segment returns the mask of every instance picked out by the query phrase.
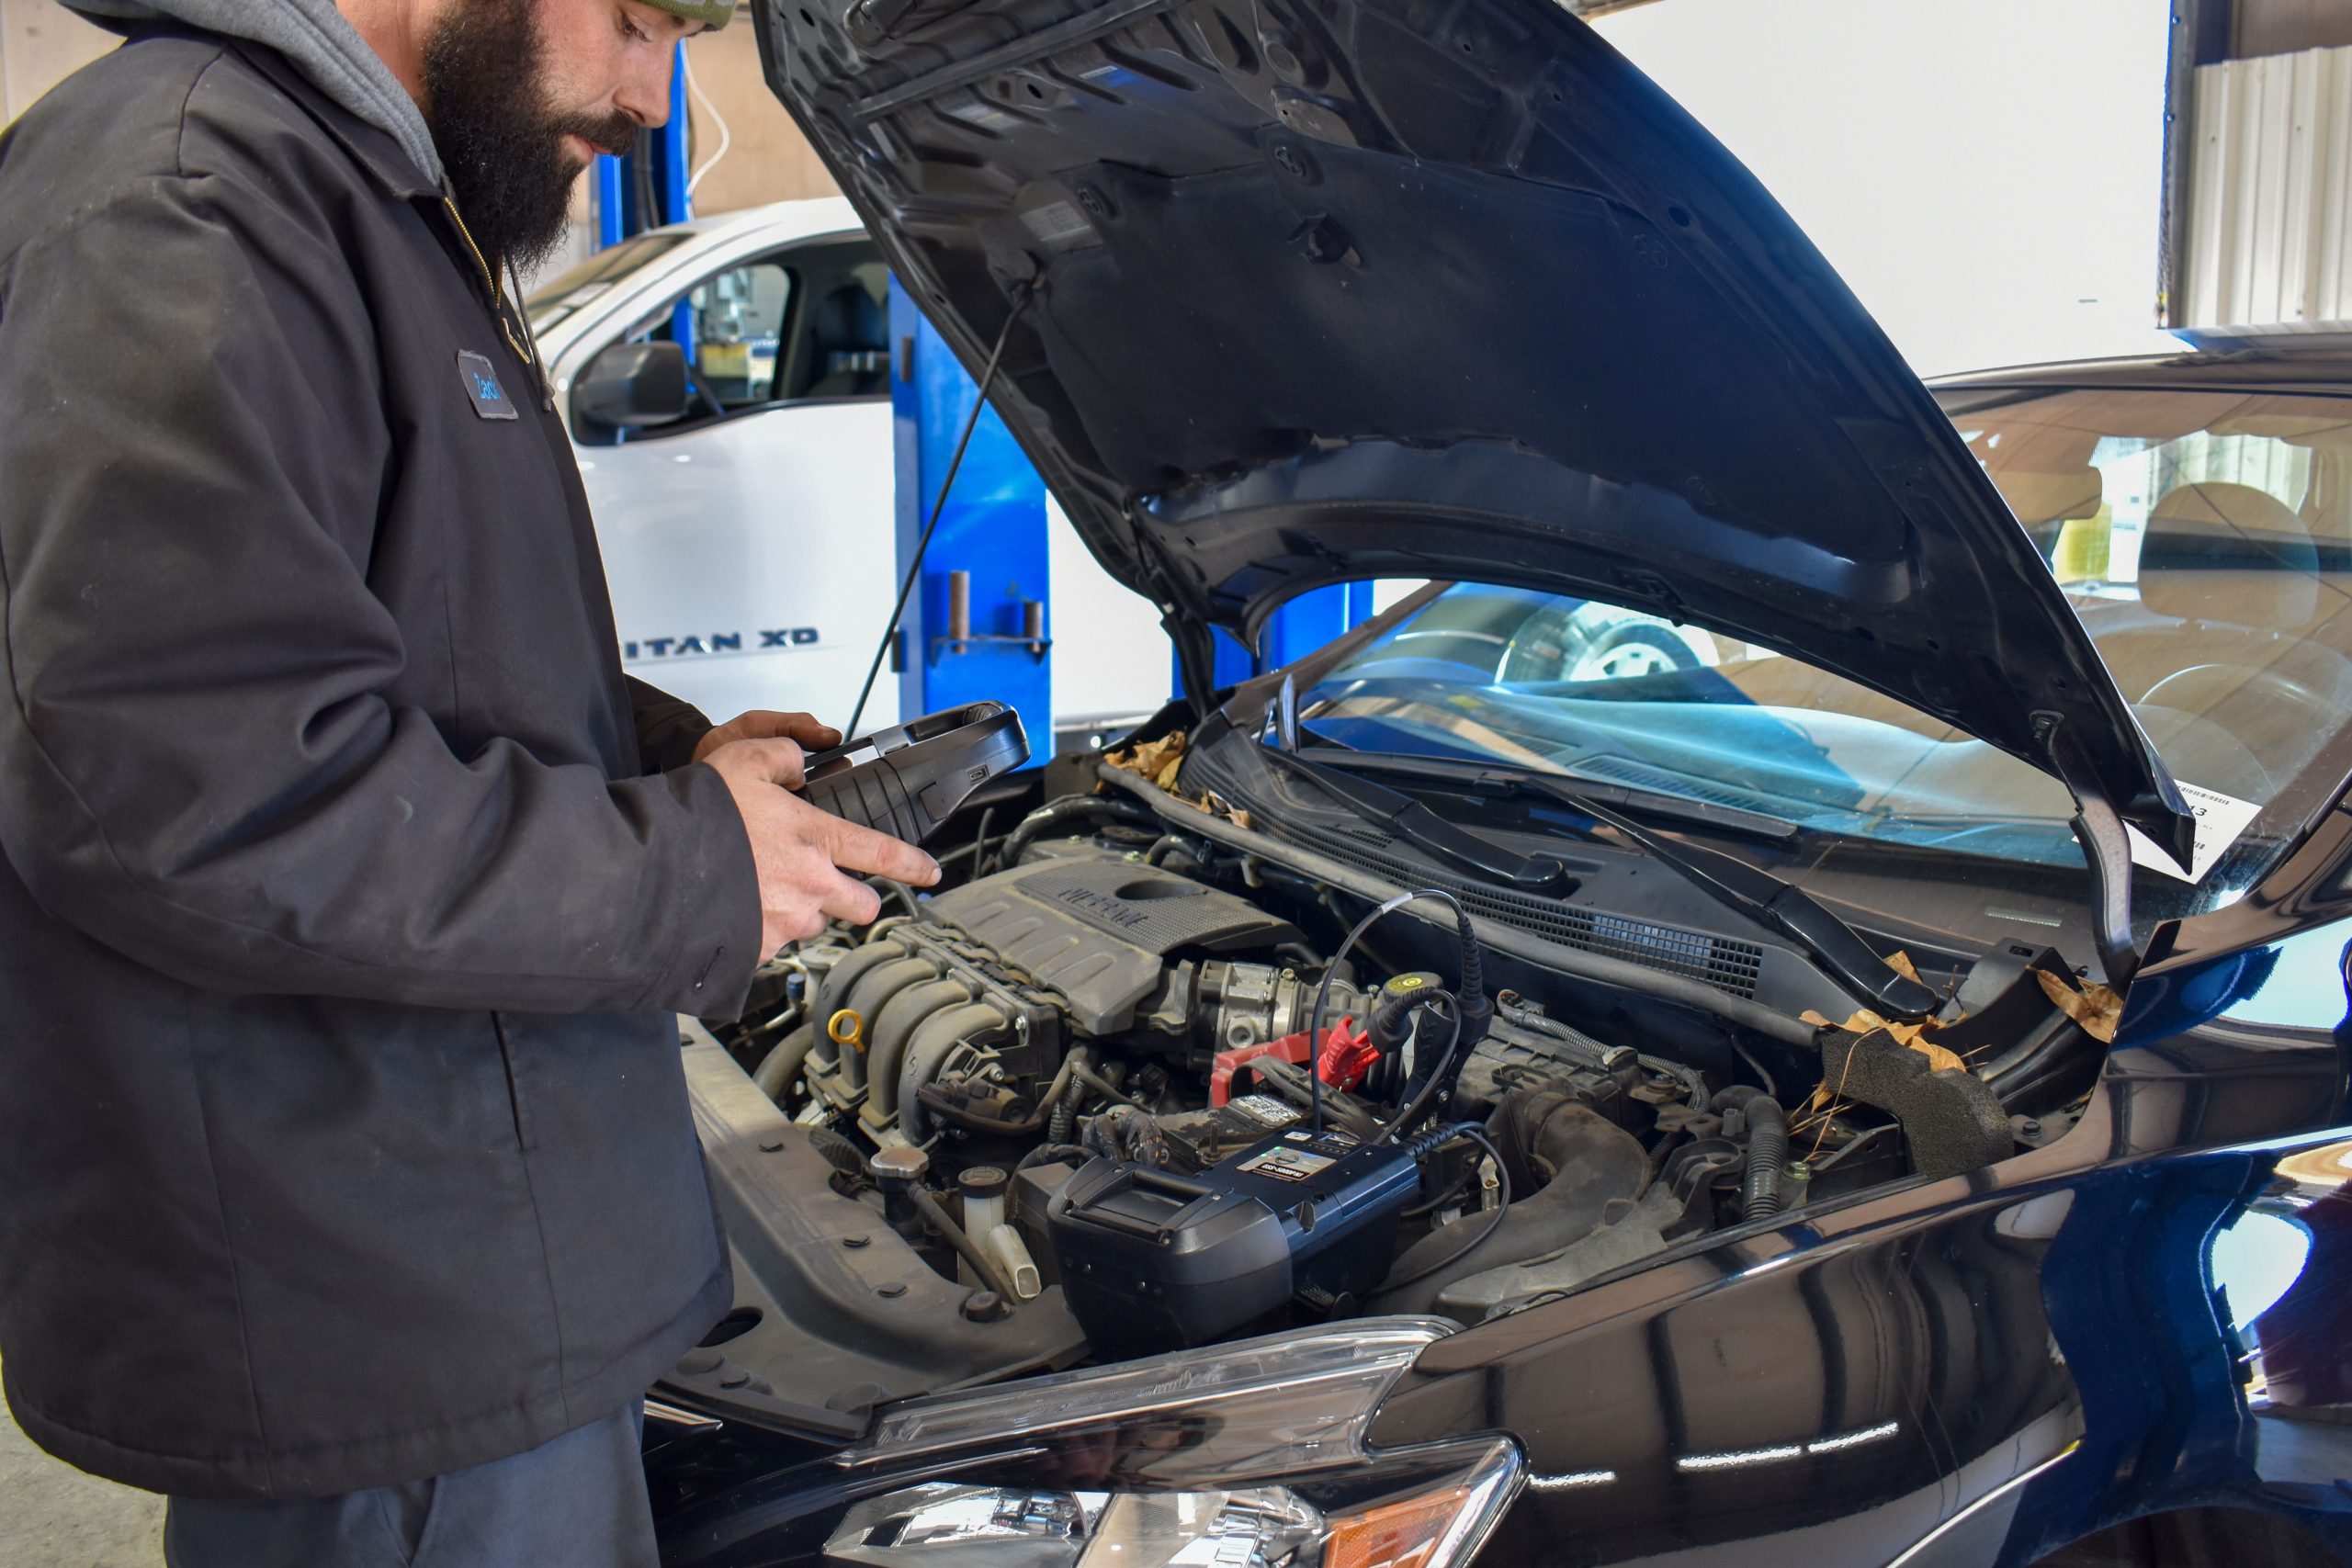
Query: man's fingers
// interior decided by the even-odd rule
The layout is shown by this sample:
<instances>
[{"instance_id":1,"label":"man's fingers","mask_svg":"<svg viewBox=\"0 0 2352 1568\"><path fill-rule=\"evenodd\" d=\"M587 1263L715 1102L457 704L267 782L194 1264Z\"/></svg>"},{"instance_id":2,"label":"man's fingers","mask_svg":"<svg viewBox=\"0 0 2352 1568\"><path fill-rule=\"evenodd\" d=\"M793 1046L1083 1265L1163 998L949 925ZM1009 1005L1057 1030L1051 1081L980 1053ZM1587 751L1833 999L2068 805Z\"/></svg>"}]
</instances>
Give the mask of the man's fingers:
<instances>
[{"instance_id":1,"label":"man's fingers","mask_svg":"<svg viewBox=\"0 0 2352 1568\"><path fill-rule=\"evenodd\" d=\"M854 927L871 924L880 914L880 895L876 889L850 876L839 875L836 885L820 901L820 908L823 913Z\"/></svg>"},{"instance_id":2,"label":"man's fingers","mask_svg":"<svg viewBox=\"0 0 2352 1568\"><path fill-rule=\"evenodd\" d=\"M787 788L797 788L804 780L804 754L800 746L788 739L759 739L729 742L714 754L714 761L723 756L732 764L737 759L751 765L760 777Z\"/></svg>"},{"instance_id":3,"label":"man's fingers","mask_svg":"<svg viewBox=\"0 0 2352 1568\"><path fill-rule=\"evenodd\" d=\"M842 739L839 730L818 721L813 716L806 713L792 713L774 716L780 721L777 733L787 735L805 748L814 750L825 750L838 745Z\"/></svg>"},{"instance_id":4,"label":"man's fingers","mask_svg":"<svg viewBox=\"0 0 2352 1568\"><path fill-rule=\"evenodd\" d=\"M828 818L833 824L829 836L829 851L834 864L850 873L877 874L917 886L927 886L938 880L939 869L934 860L921 849L873 829L837 818Z\"/></svg>"},{"instance_id":5,"label":"man's fingers","mask_svg":"<svg viewBox=\"0 0 2352 1568\"><path fill-rule=\"evenodd\" d=\"M812 914L806 919L789 918L782 911L765 910L763 915L762 943L769 957L775 957L792 944L809 940L808 926L820 923L822 917Z\"/></svg>"},{"instance_id":6,"label":"man's fingers","mask_svg":"<svg viewBox=\"0 0 2352 1568\"><path fill-rule=\"evenodd\" d=\"M808 749L822 750L837 745L842 738L837 730L818 721L811 714L797 711L752 710L741 715L723 728L731 737L744 739L786 738Z\"/></svg>"}]
</instances>

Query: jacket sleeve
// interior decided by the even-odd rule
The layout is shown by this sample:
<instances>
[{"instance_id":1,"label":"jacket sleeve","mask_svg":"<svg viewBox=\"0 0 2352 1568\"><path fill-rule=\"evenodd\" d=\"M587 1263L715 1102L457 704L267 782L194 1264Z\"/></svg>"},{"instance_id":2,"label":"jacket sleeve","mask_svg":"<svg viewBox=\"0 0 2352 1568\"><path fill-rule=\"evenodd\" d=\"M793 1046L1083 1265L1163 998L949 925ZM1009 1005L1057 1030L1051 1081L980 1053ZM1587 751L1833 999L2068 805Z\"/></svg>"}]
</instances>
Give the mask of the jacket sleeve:
<instances>
[{"instance_id":1,"label":"jacket sleeve","mask_svg":"<svg viewBox=\"0 0 2352 1568\"><path fill-rule=\"evenodd\" d=\"M386 698L405 658L401 632L365 575L390 453L373 322L325 214L285 211L306 197L219 175L155 177L98 197L7 260L0 277L0 848L44 908L93 938L186 982L220 990L342 996L424 1005L560 1012L655 1006L718 1017L738 1007L758 957L759 906L749 845L722 779L705 766L615 782L594 766L545 764L511 741L458 756L427 712Z\"/></svg>"},{"instance_id":2,"label":"jacket sleeve","mask_svg":"<svg viewBox=\"0 0 2352 1568\"><path fill-rule=\"evenodd\" d=\"M690 766L695 748L714 725L699 708L633 676L627 679L643 763L647 773L662 773Z\"/></svg>"}]
</instances>

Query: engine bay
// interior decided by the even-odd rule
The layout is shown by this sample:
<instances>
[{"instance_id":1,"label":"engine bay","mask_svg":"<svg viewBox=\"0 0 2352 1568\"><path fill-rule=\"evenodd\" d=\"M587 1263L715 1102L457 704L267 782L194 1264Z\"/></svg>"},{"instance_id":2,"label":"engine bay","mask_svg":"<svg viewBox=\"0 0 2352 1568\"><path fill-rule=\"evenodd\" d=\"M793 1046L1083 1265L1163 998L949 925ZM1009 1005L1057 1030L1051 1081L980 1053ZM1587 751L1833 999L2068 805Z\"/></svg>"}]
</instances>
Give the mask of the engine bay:
<instances>
[{"instance_id":1,"label":"engine bay","mask_svg":"<svg viewBox=\"0 0 2352 1568\"><path fill-rule=\"evenodd\" d=\"M1869 1015L1816 1029L1811 1053L1604 987L1484 943L1462 902L1442 887L1396 886L1385 900L1331 884L1282 853L1241 850L1129 798L1096 794L1050 802L1000 842L967 845L972 874L856 931L836 926L766 965L744 1018L689 1040L688 1077L738 1274L738 1308L676 1374L701 1396L787 1403L812 1437L836 1414L912 1394L1365 1314L1436 1314L1466 1325L1571 1290L1690 1241L1905 1177L1959 1174L2063 1132L2105 1053L2055 998L2075 977L2051 952L2015 944L1932 982L1947 999L1934 1052Z\"/></svg>"}]
</instances>

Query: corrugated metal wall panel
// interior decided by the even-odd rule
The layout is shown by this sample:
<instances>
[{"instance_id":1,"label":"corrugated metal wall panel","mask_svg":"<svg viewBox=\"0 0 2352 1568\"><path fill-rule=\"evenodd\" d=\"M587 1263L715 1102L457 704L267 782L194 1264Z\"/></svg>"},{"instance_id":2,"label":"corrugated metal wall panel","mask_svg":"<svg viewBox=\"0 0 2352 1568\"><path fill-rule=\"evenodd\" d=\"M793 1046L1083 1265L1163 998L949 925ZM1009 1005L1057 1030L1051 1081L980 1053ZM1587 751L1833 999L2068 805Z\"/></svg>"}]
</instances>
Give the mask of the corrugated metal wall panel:
<instances>
[{"instance_id":1,"label":"corrugated metal wall panel","mask_svg":"<svg viewBox=\"0 0 2352 1568\"><path fill-rule=\"evenodd\" d=\"M2222 62L2196 70L2184 326L2343 330L2352 323L2352 47Z\"/></svg>"}]
</instances>

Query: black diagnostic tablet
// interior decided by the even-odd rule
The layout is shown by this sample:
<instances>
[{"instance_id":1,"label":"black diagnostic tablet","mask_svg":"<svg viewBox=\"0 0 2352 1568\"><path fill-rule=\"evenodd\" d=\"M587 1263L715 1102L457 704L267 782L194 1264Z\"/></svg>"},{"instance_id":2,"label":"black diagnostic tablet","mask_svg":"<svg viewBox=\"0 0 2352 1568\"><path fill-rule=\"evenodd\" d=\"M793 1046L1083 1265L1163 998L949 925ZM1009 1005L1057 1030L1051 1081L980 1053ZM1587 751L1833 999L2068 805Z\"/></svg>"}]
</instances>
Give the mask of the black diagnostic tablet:
<instances>
[{"instance_id":1,"label":"black diagnostic tablet","mask_svg":"<svg viewBox=\"0 0 2352 1568\"><path fill-rule=\"evenodd\" d=\"M798 793L820 808L913 843L922 843L985 782L1019 769L1029 758L1029 747L1017 713L1001 703L985 701L925 716L857 739L806 759L806 782Z\"/></svg>"}]
</instances>

